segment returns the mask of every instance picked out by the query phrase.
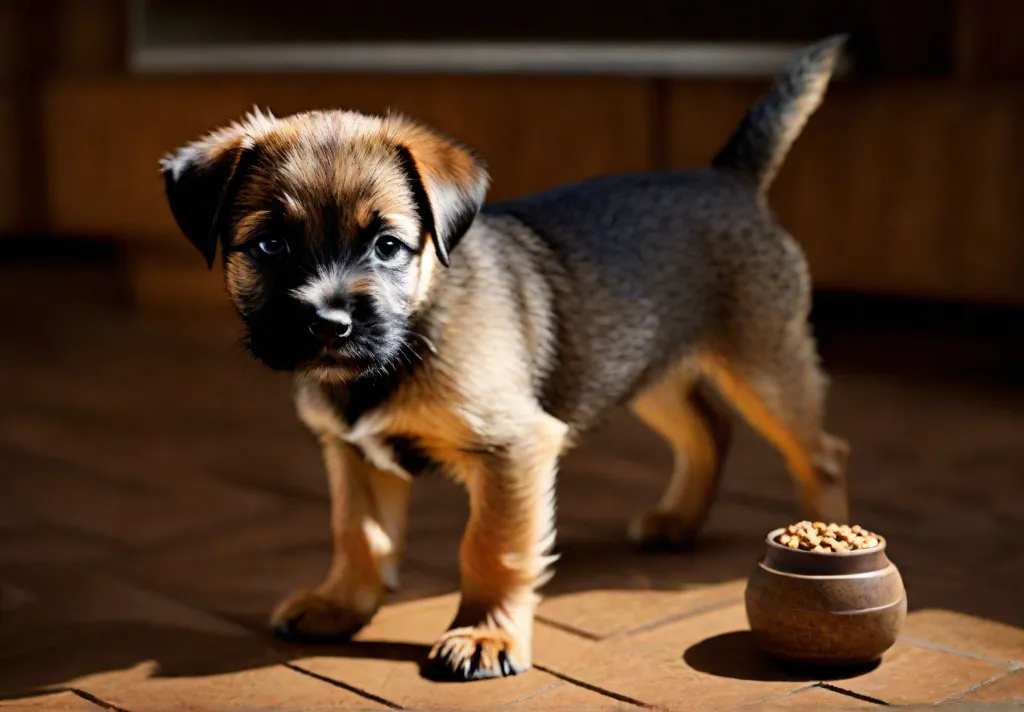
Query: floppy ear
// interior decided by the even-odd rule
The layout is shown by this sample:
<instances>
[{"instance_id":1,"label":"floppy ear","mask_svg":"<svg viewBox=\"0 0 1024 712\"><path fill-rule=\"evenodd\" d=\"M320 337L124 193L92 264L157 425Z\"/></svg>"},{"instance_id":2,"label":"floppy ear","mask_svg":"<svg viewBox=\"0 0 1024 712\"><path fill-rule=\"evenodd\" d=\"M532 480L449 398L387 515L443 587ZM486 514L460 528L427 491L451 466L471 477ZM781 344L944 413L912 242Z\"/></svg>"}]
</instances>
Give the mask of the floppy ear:
<instances>
[{"instance_id":1,"label":"floppy ear","mask_svg":"<svg viewBox=\"0 0 1024 712\"><path fill-rule=\"evenodd\" d=\"M486 194L489 178L485 163L469 150L434 132L419 126L407 126L396 135L398 156L410 184L420 217L422 233L430 235L439 261L445 266L449 266L449 255L469 228L482 205Z\"/></svg>"},{"instance_id":2,"label":"floppy ear","mask_svg":"<svg viewBox=\"0 0 1024 712\"><path fill-rule=\"evenodd\" d=\"M241 178L252 166L257 156L257 149L253 140L245 132L243 127L234 124L180 148L160 161L161 171L165 181L165 193L176 223L185 236L205 257L208 267L212 268L219 239L226 226L229 213Z\"/></svg>"}]
</instances>

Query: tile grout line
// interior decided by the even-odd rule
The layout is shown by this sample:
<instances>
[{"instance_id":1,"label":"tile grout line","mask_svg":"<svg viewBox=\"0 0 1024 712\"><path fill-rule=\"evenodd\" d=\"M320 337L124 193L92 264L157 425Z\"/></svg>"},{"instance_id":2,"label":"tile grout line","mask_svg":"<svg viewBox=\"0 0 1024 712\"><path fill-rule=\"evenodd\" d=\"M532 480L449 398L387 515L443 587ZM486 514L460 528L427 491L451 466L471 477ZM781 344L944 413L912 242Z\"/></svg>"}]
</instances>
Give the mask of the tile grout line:
<instances>
[{"instance_id":1,"label":"tile grout line","mask_svg":"<svg viewBox=\"0 0 1024 712\"><path fill-rule=\"evenodd\" d=\"M233 626L263 640L268 630L267 624L254 624L250 618L230 613L212 606L208 602L177 590L134 576L131 572L97 562L91 565L91 569L86 568L88 564L75 565L82 568L85 573L99 573L110 577L119 582L127 584L143 592L163 598L196 612L206 615ZM276 651L271 645L264 648L270 652Z\"/></svg>"},{"instance_id":2,"label":"tile grout line","mask_svg":"<svg viewBox=\"0 0 1024 712\"><path fill-rule=\"evenodd\" d=\"M767 496L754 493L735 491L727 491L720 494L720 499L730 501L734 503L775 514L792 516L790 504L772 498Z\"/></svg>"},{"instance_id":3,"label":"tile grout line","mask_svg":"<svg viewBox=\"0 0 1024 712\"><path fill-rule=\"evenodd\" d=\"M497 707L504 707L514 705L541 694L568 684L563 681L559 681L538 690L531 692L513 700L501 704Z\"/></svg>"},{"instance_id":4,"label":"tile grout line","mask_svg":"<svg viewBox=\"0 0 1024 712\"><path fill-rule=\"evenodd\" d=\"M349 684L305 669L292 663L283 663L283 666L297 673L308 676L323 682L346 690L354 694L392 709L400 710L404 709L402 706L368 692L364 691Z\"/></svg>"},{"instance_id":5,"label":"tile grout line","mask_svg":"<svg viewBox=\"0 0 1024 712\"><path fill-rule=\"evenodd\" d=\"M597 639L602 642L623 639L639 633L647 632L661 626L734 605L742 600L737 597L731 597L726 599L694 608L668 616L634 628Z\"/></svg>"},{"instance_id":6,"label":"tile grout line","mask_svg":"<svg viewBox=\"0 0 1024 712\"><path fill-rule=\"evenodd\" d=\"M536 664L533 665L535 669L553 676L565 682L616 700L622 702L647 709L659 709L655 706L628 696L598 687L557 672L550 668Z\"/></svg>"},{"instance_id":7,"label":"tile grout line","mask_svg":"<svg viewBox=\"0 0 1024 712\"><path fill-rule=\"evenodd\" d=\"M127 547L125 552L131 556L146 555L158 555L179 546L200 543L207 541L212 532L223 530L225 526L232 528L249 526L266 520L269 512L260 512L252 514L247 514L210 523L191 530L167 536L151 544L138 547Z\"/></svg>"},{"instance_id":8,"label":"tile grout line","mask_svg":"<svg viewBox=\"0 0 1024 712\"><path fill-rule=\"evenodd\" d=\"M105 701L86 691L76 688L64 688L69 692L89 702L112 712L129 712L129 711Z\"/></svg>"},{"instance_id":9,"label":"tile grout line","mask_svg":"<svg viewBox=\"0 0 1024 712\"><path fill-rule=\"evenodd\" d=\"M812 682L799 687L788 690L779 694L769 696L743 706L738 709L742 710L755 705L759 705L772 702L786 698L804 691L816 688L820 684Z\"/></svg>"},{"instance_id":10,"label":"tile grout line","mask_svg":"<svg viewBox=\"0 0 1024 712\"><path fill-rule=\"evenodd\" d=\"M589 632L568 624L565 624L542 615L536 614L534 619L549 627L569 633L593 642L600 642L602 638Z\"/></svg>"},{"instance_id":11,"label":"tile grout line","mask_svg":"<svg viewBox=\"0 0 1024 712\"><path fill-rule=\"evenodd\" d=\"M949 647L944 645L931 642L927 640L913 637L899 636L898 641L921 647L994 664L1012 670L1017 666L1021 664L1020 661L1007 660L1003 660L972 652Z\"/></svg>"},{"instance_id":12,"label":"tile grout line","mask_svg":"<svg viewBox=\"0 0 1024 712\"><path fill-rule=\"evenodd\" d=\"M940 703L945 702L952 702L961 700L968 695L976 692L992 685L1015 674L1016 669L1012 668L1004 674L1002 674L972 686L966 690L949 696L941 700Z\"/></svg>"},{"instance_id":13,"label":"tile grout line","mask_svg":"<svg viewBox=\"0 0 1024 712\"><path fill-rule=\"evenodd\" d=\"M160 553L164 549L204 540L210 533L226 524L233 526L245 526L266 519L267 511L239 516L166 537L148 546L137 547L124 545L121 541L44 518L33 517L28 523L43 524L50 528L89 539L116 549L114 553L130 556L138 554ZM41 460L46 463L79 469L120 490L131 489L153 489L144 484L126 483L122 475L114 474L91 463L78 460L72 457L48 454L33 447L27 448L16 443L1 442L0 446L10 447L18 454ZM242 479L227 478L215 474L211 479L223 485L290 500L299 500L307 502L327 502L326 498L299 489L280 491L246 482Z\"/></svg>"},{"instance_id":14,"label":"tile grout line","mask_svg":"<svg viewBox=\"0 0 1024 712\"><path fill-rule=\"evenodd\" d=\"M199 599L164 586L133 576L131 572L102 565L94 565L93 570L84 569L84 573L104 575L121 584L127 584L138 591L161 598L183 607L239 629L262 640L267 629L262 626L255 626L247 619L241 618L213 607ZM264 644L266 652L274 652L273 648Z\"/></svg>"},{"instance_id":15,"label":"tile grout line","mask_svg":"<svg viewBox=\"0 0 1024 712\"><path fill-rule=\"evenodd\" d=\"M842 688L826 682L818 682L815 686L832 692L865 702L888 707L893 705L883 700Z\"/></svg>"},{"instance_id":16,"label":"tile grout line","mask_svg":"<svg viewBox=\"0 0 1024 712\"><path fill-rule=\"evenodd\" d=\"M310 503L324 504L329 502L329 495L316 493L302 488L285 486L277 487L268 482L247 480L243 475L229 475L213 473L211 479L227 486L253 491L289 501L295 500Z\"/></svg>"}]
</instances>

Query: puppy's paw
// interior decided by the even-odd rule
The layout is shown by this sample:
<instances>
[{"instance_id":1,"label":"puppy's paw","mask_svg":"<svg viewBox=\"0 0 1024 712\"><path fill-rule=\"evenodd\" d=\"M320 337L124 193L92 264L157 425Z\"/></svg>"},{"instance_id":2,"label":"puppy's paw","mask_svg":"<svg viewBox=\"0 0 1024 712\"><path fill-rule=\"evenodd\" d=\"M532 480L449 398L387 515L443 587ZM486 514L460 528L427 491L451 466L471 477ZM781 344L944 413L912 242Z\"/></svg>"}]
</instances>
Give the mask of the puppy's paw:
<instances>
[{"instance_id":1,"label":"puppy's paw","mask_svg":"<svg viewBox=\"0 0 1024 712\"><path fill-rule=\"evenodd\" d=\"M655 551L680 549L689 546L695 539L698 529L674 513L653 510L641 514L634 518L630 523L627 530L627 537L632 544L643 550L651 550Z\"/></svg>"},{"instance_id":2,"label":"puppy's paw","mask_svg":"<svg viewBox=\"0 0 1024 712\"><path fill-rule=\"evenodd\" d=\"M529 652L519 645L511 634L499 628L481 627L454 628L445 633L430 652L426 676L433 680L458 682L506 677L519 674L529 669Z\"/></svg>"},{"instance_id":3,"label":"puppy's paw","mask_svg":"<svg viewBox=\"0 0 1024 712\"><path fill-rule=\"evenodd\" d=\"M307 642L323 642L345 640L351 637L368 623L376 611L375 604L360 607L344 602L318 590L300 590L291 594L280 603L271 615L270 624L276 635L285 640Z\"/></svg>"}]
</instances>

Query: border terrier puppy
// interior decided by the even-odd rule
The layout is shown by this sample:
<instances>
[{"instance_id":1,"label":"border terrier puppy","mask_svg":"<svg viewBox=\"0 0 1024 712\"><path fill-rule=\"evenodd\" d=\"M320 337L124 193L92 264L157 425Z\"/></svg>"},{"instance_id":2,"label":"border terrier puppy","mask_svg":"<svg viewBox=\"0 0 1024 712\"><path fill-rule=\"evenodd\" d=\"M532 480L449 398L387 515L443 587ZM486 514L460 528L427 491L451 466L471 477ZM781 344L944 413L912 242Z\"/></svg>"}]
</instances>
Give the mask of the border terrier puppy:
<instances>
[{"instance_id":1,"label":"border terrier puppy","mask_svg":"<svg viewBox=\"0 0 1024 712\"><path fill-rule=\"evenodd\" d=\"M540 586L551 576L556 469L567 449L614 407L625 403L672 447L676 459L670 483L656 507L632 521L628 534L643 546L677 545L694 536L709 510L730 432L719 400L706 397L709 384L784 454L804 506L816 520L845 521L845 443L822 430L825 383L808 326L809 274L798 244L771 218L764 194L790 147L822 99L844 40L837 36L806 49L750 111L708 169L613 176L482 208L489 178L483 162L465 147L407 118L321 110L280 118L258 112L182 147L162 161L167 198L179 228L211 265L221 245L227 290L246 328L248 350L268 368L295 374L297 412L321 442L332 498L333 561L325 582L287 597L272 614L273 627L284 637L325 639L351 635L372 618L385 590L397 586L411 481L424 472L441 471L467 486L471 512L460 547L461 601L453 622L430 653L433 674L463 680L512 675L530 668L532 623Z\"/></svg>"}]
</instances>

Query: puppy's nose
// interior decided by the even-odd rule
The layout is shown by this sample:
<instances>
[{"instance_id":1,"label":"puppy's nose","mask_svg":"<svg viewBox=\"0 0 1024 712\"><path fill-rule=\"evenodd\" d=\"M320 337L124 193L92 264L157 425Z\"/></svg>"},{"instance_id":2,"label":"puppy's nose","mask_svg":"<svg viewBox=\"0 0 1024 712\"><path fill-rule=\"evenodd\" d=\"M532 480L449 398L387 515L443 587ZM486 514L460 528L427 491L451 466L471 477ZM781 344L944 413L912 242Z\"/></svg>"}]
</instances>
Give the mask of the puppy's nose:
<instances>
[{"instance_id":1,"label":"puppy's nose","mask_svg":"<svg viewBox=\"0 0 1024 712\"><path fill-rule=\"evenodd\" d=\"M308 325L309 331L327 346L332 346L348 337L352 331L352 320L350 314L343 309L331 308L317 309L315 318Z\"/></svg>"}]
</instances>

